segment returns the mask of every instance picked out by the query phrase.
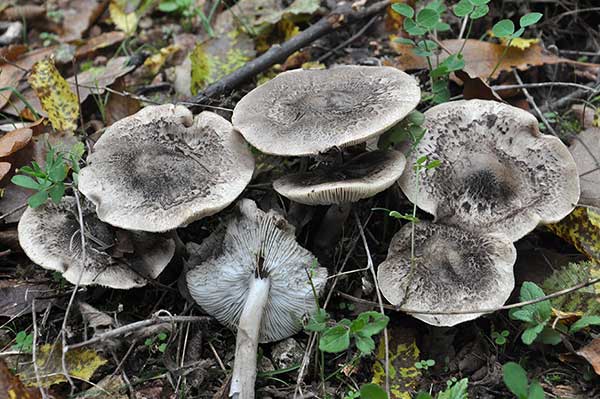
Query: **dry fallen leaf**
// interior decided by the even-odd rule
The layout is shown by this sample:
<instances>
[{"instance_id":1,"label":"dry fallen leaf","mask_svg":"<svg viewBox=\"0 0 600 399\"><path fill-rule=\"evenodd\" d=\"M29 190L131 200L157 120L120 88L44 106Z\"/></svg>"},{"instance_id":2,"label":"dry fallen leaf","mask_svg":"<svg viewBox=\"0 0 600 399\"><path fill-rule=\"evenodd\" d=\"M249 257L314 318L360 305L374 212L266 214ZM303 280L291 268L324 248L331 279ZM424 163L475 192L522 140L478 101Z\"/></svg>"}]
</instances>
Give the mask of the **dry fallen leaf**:
<instances>
[{"instance_id":1,"label":"dry fallen leaf","mask_svg":"<svg viewBox=\"0 0 600 399\"><path fill-rule=\"evenodd\" d=\"M570 243L582 253L593 260L600 260L600 229L591 222L588 213L588 209L584 207L577 207L566 217L558 223L546 225L549 229L564 240Z\"/></svg>"},{"instance_id":2,"label":"dry fallen leaf","mask_svg":"<svg viewBox=\"0 0 600 399\"><path fill-rule=\"evenodd\" d=\"M105 10L107 3L102 0L71 0L60 6L63 17L62 26L61 39L66 42L81 39L83 35Z\"/></svg>"},{"instance_id":3,"label":"dry fallen leaf","mask_svg":"<svg viewBox=\"0 0 600 399\"><path fill-rule=\"evenodd\" d=\"M571 107L571 111L575 114L578 120L581 124L582 128L596 127L600 127L600 107L595 108L588 104L576 104Z\"/></svg>"},{"instance_id":4,"label":"dry fallen leaf","mask_svg":"<svg viewBox=\"0 0 600 399\"><path fill-rule=\"evenodd\" d=\"M130 96L117 94L111 91L105 109L106 125L109 126L117 121L134 114L141 109L141 105L140 101ZM117 79L113 85L113 89L117 92L123 92L127 89L124 78Z\"/></svg>"},{"instance_id":5,"label":"dry fallen leaf","mask_svg":"<svg viewBox=\"0 0 600 399\"><path fill-rule=\"evenodd\" d=\"M47 299L37 299L37 298L50 295L51 291L48 286L40 284L36 284L15 280L0 280L0 316L9 317L15 317L31 313L33 300L36 299L36 312L44 311L49 305L51 301Z\"/></svg>"},{"instance_id":6,"label":"dry fallen leaf","mask_svg":"<svg viewBox=\"0 0 600 399\"><path fill-rule=\"evenodd\" d=\"M79 115L79 103L76 95L67 82L56 68L52 58L47 58L36 63L33 67L32 72L28 80L31 86L35 91L40 101L42 108L48 115L50 121L55 130L60 131L74 131L77 126L76 122Z\"/></svg>"},{"instance_id":7,"label":"dry fallen leaf","mask_svg":"<svg viewBox=\"0 0 600 399\"><path fill-rule=\"evenodd\" d=\"M41 399L41 395L38 389L34 389L26 388L18 377L12 374L4 361L0 357L0 399Z\"/></svg>"},{"instance_id":8,"label":"dry fallen leaf","mask_svg":"<svg viewBox=\"0 0 600 399\"><path fill-rule=\"evenodd\" d=\"M63 373L62 360L62 349L59 344L54 345L50 344L46 344L38 346L36 362L39 370L42 387L46 387L67 381ZM107 360L103 358L92 349L77 348L67 352L66 359L67 370L71 376L79 380L89 381L98 368L107 363ZM18 375L26 386L37 386L36 375L32 362L30 361L18 365L20 371Z\"/></svg>"},{"instance_id":9,"label":"dry fallen leaf","mask_svg":"<svg viewBox=\"0 0 600 399\"><path fill-rule=\"evenodd\" d=\"M506 56L502 57L506 47L500 44L491 43L472 39L468 39L463 51L465 66L464 70L472 77L479 77L487 80L497 63L501 63L491 78L496 79L502 72L514 69L525 70L531 67L540 65L565 63L593 69L598 73L599 65L575 61L557 56L544 51L539 43L535 44L524 50L511 46L506 52ZM395 65L402 70L419 69L427 68L426 58L414 56L411 45L392 44L393 48L401 55L396 58ZM463 44L463 40L452 39L442 41L443 46L452 54L458 53ZM439 55L440 62L446 59L449 54L445 51L441 51Z\"/></svg>"},{"instance_id":10,"label":"dry fallen leaf","mask_svg":"<svg viewBox=\"0 0 600 399\"><path fill-rule=\"evenodd\" d=\"M145 60L143 65L151 76L158 74L166 62L172 55L181 50L181 47L177 45L170 45L160 49L159 52L149 57Z\"/></svg>"},{"instance_id":11,"label":"dry fallen leaf","mask_svg":"<svg viewBox=\"0 0 600 399\"><path fill-rule=\"evenodd\" d=\"M109 8L110 16L113 22L118 29L124 32L129 36L136 32L139 19L135 12L131 12L127 13L119 2L115 1L111 1Z\"/></svg>"},{"instance_id":12,"label":"dry fallen leaf","mask_svg":"<svg viewBox=\"0 0 600 399\"><path fill-rule=\"evenodd\" d=\"M91 38L84 44L76 50L75 55L76 59L86 58L91 56L97 51L104 48L109 47L116 44L122 42L126 37L126 33L119 31L114 31L110 32L106 32L92 38Z\"/></svg>"},{"instance_id":13,"label":"dry fallen leaf","mask_svg":"<svg viewBox=\"0 0 600 399\"><path fill-rule=\"evenodd\" d=\"M11 168L11 164L8 162L0 162L0 180L2 180L9 172Z\"/></svg>"},{"instance_id":14,"label":"dry fallen leaf","mask_svg":"<svg viewBox=\"0 0 600 399\"><path fill-rule=\"evenodd\" d=\"M463 96L465 100L474 99L492 100L494 101L503 102L502 98L484 81L479 77L472 78L467 72L461 70L455 72L456 77L462 81L463 85Z\"/></svg>"},{"instance_id":15,"label":"dry fallen leaf","mask_svg":"<svg viewBox=\"0 0 600 399\"><path fill-rule=\"evenodd\" d=\"M20 128L7 133L0 137L0 158L8 156L24 147L28 144L32 137L33 129L25 128Z\"/></svg>"},{"instance_id":16,"label":"dry fallen leaf","mask_svg":"<svg viewBox=\"0 0 600 399\"><path fill-rule=\"evenodd\" d=\"M587 360L594 369L596 374L600 375L600 338L595 338L587 345L577 351L577 354L581 356Z\"/></svg>"}]
</instances>

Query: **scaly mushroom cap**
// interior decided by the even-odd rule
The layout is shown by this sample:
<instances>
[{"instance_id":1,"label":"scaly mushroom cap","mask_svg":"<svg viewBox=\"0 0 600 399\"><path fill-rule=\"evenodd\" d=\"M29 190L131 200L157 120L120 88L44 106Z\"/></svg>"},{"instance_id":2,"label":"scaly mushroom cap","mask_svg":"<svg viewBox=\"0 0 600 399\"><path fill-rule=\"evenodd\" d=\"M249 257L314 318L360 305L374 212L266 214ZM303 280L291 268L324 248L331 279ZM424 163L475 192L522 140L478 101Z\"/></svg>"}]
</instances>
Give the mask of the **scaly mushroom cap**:
<instances>
[{"instance_id":1,"label":"scaly mushroom cap","mask_svg":"<svg viewBox=\"0 0 600 399\"><path fill-rule=\"evenodd\" d=\"M411 269L411 224L406 224L392 239L386 260L378 266L378 282L382 293L389 302L407 309L444 312L488 309L500 306L507 300L514 286L513 267L516 260L516 248L506 236L493 234L481 235L450 226L421 221L415 225L414 250L414 261ZM450 326L479 317L482 313L445 315L439 314L423 314L413 313L412 316L429 324L439 326Z\"/></svg>"},{"instance_id":2,"label":"scaly mushroom cap","mask_svg":"<svg viewBox=\"0 0 600 399\"><path fill-rule=\"evenodd\" d=\"M235 329L246 301L251 280L255 279L255 273L259 270L260 275L270 279L270 292L261 323L259 342L270 342L286 338L302 330L302 316L316 312L316 303L307 274L307 269L312 275L312 281L318 293L326 284L327 270L317 265L315 256L296 242L292 227L280 216L272 211L266 213L260 210L253 201L245 199L238 203L238 212L200 245L188 262L190 270L186 276L189 292L196 302L207 312L216 318L223 324Z\"/></svg>"},{"instance_id":3,"label":"scaly mushroom cap","mask_svg":"<svg viewBox=\"0 0 600 399\"><path fill-rule=\"evenodd\" d=\"M388 188L402 175L406 161L404 155L397 151L383 151L379 150L362 154L340 166L318 169L313 171L285 176L275 181L272 186L280 194L296 202L311 205L325 205L355 202L362 199L371 197Z\"/></svg>"},{"instance_id":4,"label":"scaly mushroom cap","mask_svg":"<svg viewBox=\"0 0 600 399\"><path fill-rule=\"evenodd\" d=\"M578 169L581 187L581 197L579 201L580 204L600 208L600 128L594 127L590 127L577 135L574 141L569 148L569 150L575 161Z\"/></svg>"},{"instance_id":5,"label":"scaly mushroom cap","mask_svg":"<svg viewBox=\"0 0 600 399\"><path fill-rule=\"evenodd\" d=\"M407 160L409 165L414 165L417 159L426 155L429 161L440 160L440 165L432 169L421 168L418 185L413 168L407 169L399 180L400 186L409 199L422 209L434 215L437 221L475 231L505 233L511 240L516 241L531 231L540 223L552 223L560 220L572 211L579 198L579 180L575 163L566 146L556 137L540 134L537 121L531 114L521 109L497 102L481 100L471 100L447 103L436 106L427 111L424 126L428 131Z\"/></svg>"},{"instance_id":6,"label":"scaly mushroom cap","mask_svg":"<svg viewBox=\"0 0 600 399\"><path fill-rule=\"evenodd\" d=\"M20 220L18 226L19 243L28 257L43 268L60 272L67 281L76 284L81 274L80 285L100 285L118 289L126 289L144 286L148 278L155 279L169 263L175 252L175 241L164 234L124 231L102 222L96 216L93 204L83 200L82 209L86 238L86 248L85 263L82 258L79 217L75 197L63 197L59 204L49 202L37 208L27 208Z\"/></svg>"},{"instance_id":7,"label":"scaly mushroom cap","mask_svg":"<svg viewBox=\"0 0 600 399\"><path fill-rule=\"evenodd\" d=\"M225 119L211 112L202 112L194 118L189 110L183 106L164 105L147 107L132 116L125 118L110 126L98 141L88 159L88 166L82 169L79 178L79 190L96 205L99 218L108 223L125 229L158 232L172 230L218 212L233 202L250 181L254 168L254 160L245 142Z\"/></svg>"},{"instance_id":8,"label":"scaly mushroom cap","mask_svg":"<svg viewBox=\"0 0 600 399\"><path fill-rule=\"evenodd\" d=\"M251 144L264 153L285 156L314 155L336 147L342 147L360 143L380 134L401 120L416 107L420 99L420 88L413 77L395 68L387 67L341 66L326 70L294 70L285 72L253 90L240 100L233 111L232 123Z\"/></svg>"}]
</instances>

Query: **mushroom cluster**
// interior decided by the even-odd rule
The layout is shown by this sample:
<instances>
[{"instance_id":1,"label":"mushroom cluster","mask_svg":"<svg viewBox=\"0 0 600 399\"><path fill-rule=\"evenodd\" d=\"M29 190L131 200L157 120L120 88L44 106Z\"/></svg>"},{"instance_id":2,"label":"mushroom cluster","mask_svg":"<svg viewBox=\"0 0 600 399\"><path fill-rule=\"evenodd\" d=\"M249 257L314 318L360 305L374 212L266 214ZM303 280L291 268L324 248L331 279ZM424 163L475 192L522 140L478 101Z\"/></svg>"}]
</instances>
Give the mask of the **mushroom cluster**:
<instances>
[{"instance_id":1,"label":"mushroom cluster","mask_svg":"<svg viewBox=\"0 0 600 399\"><path fill-rule=\"evenodd\" d=\"M574 209L580 194L578 174L575 163L566 146L556 137L541 134L536 119L530 113L509 105L491 101L470 100L446 103L432 108L425 113L426 134L409 156L407 162L412 165L419 159L437 160L438 167L432 168L406 169L399 181L400 186L407 197L421 209L434 215L435 223L419 223L415 229L412 248L406 238L411 230L403 229L393 238L386 261L379 266L378 277L383 295L393 304L423 311L412 313L416 317L433 325L450 326L478 317L481 313L453 314L450 310L466 311L493 308L506 302L514 286L512 268L516 259L513 243L532 231L538 224L560 221ZM451 313L434 315L435 311Z\"/></svg>"},{"instance_id":2,"label":"mushroom cluster","mask_svg":"<svg viewBox=\"0 0 600 399\"><path fill-rule=\"evenodd\" d=\"M420 98L420 88L413 77L395 68L389 67L340 66L325 70L294 70L283 73L253 90L240 100L233 111L232 123L248 142L264 153L281 156L317 156L333 149L339 149L361 143L378 136L399 122L418 105ZM405 163L405 156L398 151L390 150L362 154L344 163L331 165L280 178L274 182L273 187L277 192L293 201L309 205L321 205L346 204L370 197L388 188L401 176Z\"/></svg>"}]
</instances>

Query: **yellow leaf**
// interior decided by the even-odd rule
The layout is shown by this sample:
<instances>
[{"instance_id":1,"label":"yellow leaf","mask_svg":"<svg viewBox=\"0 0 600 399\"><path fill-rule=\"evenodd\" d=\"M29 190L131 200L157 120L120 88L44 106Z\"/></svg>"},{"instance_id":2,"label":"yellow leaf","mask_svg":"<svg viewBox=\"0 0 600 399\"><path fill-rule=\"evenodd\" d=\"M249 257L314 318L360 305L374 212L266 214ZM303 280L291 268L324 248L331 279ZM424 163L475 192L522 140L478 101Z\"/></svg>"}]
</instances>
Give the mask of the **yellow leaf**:
<instances>
[{"instance_id":1,"label":"yellow leaf","mask_svg":"<svg viewBox=\"0 0 600 399\"><path fill-rule=\"evenodd\" d=\"M511 41L510 42L510 46L513 47L520 48L518 49L524 50L528 48L533 44L539 43L540 39L532 39L516 38ZM508 40L504 39L501 39L502 44L505 46L508 44Z\"/></svg>"},{"instance_id":2,"label":"yellow leaf","mask_svg":"<svg viewBox=\"0 0 600 399\"><path fill-rule=\"evenodd\" d=\"M75 130L77 126L76 122L79 115L79 105L77 96L72 90L66 80L61 76L59 71L55 67L53 59L48 58L37 62L33 65L31 74L28 81L39 99L43 110L48 114L48 117L54 129L58 131L71 131Z\"/></svg>"},{"instance_id":3,"label":"yellow leaf","mask_svg":"<svg viewBox=\"0 0 600 399\"><path fill-rule=\"evenodd\" d=\"M161 69L169 57L173 54L181 50L181 47L178 45L170 45L163 48L157 53L147 58L144 62L144 67L146 67L151 75L155 75L159 73Z\"/></svg>"},{"instance_id":4,"label":"yellow leaf","mask_svg":"<svg viewBox=\"0 0 600 399\"><path fill-rule=\"evenodd\" d=\"M570 243L581 252L593 260L600 261L600 228L591 221L589 216L588 209L584 207L576 207L572 213L558 223L548 225L548 228L561 238Z\"/></svg>"},{"instance_id":5,"label":"yellow leaf","mask_svg":"<svg viewBox=\"0 0 600 399\"><path fill-rule=\"evenodd\" d=\"M416 344L416 333L414 330L397 326L393 326L389 328L389 363L390 399L411 399L411 392L413 392L418 388L421 376L421 372L415 367L415 363L419 361L420 357L420 351ZM376 355L377 360L373 365L373 374L372 383L377 384L381 386L385 386L385 345L382 333L378 346Z\"/></svg>"},{"instance_id":6,"label":"yellow leaf","mask_svg":"<svg viewBox=\"0 0 600 399\"><path fill-rule=\"evenodd\" d=\"M118 29L124 32L128 35L131 35L136 32L137 28L138 21L138 17L135 12L126 13L120 5L116 2L111 2L109 6L109 10L111 19L115 25Z\"/></svg>"},{"instance_id":7,"label":"yellow leaf","mask_svg":"<svg viewBox=\"0 0 600 399\"><path fill-rule=\"evenodd\" d=\"M587 215L589 220L591 224L598 228L600 228L600 209L596 208L586 208Z\"/></svg>"},{"instance_id":8,"label":"yellow leaf","mask_svg":"<svg viewBox=\"0 0 600 399\"><path fill-rule=\"evenodd\" d=\"M37 357L36 361L41 379L41 386L46 387L67 381L63 373L62 362L62 349L60 345L45 344L40 346L37 350ZM70 375L75 379L83 381L89 381L98 368L107 363L107 360L98 355L94 350L81 348L68 351L66 357L66 367ZM26 386L37 386L35 371L33 366L30 361L25 366L21 366L19 376Z\"/></svg>"}]
</instances>

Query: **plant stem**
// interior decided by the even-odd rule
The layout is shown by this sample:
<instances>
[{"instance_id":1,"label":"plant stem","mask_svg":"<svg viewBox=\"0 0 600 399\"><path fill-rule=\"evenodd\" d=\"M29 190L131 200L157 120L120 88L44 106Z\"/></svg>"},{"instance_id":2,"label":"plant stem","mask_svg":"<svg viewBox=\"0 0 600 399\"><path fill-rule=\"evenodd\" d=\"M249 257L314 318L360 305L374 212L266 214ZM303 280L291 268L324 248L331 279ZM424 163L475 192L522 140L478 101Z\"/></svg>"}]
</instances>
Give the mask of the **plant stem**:
<instances>
[{"instance_id":1,"label":"plant stem","mask_svg":"<svg viewBox=\"0 0 600 399\"><path fill-rule=\"evenodd\" d=\"M458 53L459 55L462 54L463 51L469 37L471 30L473 22L473 19L470 19L466 34L464 40ZM469 16L465 17L468 18L468 17Z\"/></svg>"},{"instance_id":2,"label":"plant stem","mask_svg":"<svg viewBox=\"0 0 600 399\"><path fill-rule=\"evenodd\" d=\"M507 43L505 48L500 58L496 64L494 68L488 77L488 80L492 78L492 77L499 67L501 63L505 57L511 44L513 39L511 38Z\"/></svg>"},{"instance_id":3,"label":"plant stem","mask_svg":"<svg viewBox=\"0 0 600 399\"><path fill-rule=\"evenodd\" d=\"M251 281L247 299L240 318L237 331L235 357L229 396L235 399L254 399L255 395L255 384L257 369L257 352L261 321L268 298L270 287L270 279L255 278Z\"/></svg>"}]
</instances>

